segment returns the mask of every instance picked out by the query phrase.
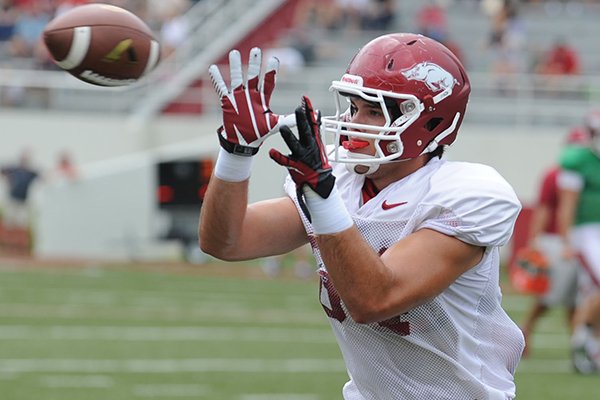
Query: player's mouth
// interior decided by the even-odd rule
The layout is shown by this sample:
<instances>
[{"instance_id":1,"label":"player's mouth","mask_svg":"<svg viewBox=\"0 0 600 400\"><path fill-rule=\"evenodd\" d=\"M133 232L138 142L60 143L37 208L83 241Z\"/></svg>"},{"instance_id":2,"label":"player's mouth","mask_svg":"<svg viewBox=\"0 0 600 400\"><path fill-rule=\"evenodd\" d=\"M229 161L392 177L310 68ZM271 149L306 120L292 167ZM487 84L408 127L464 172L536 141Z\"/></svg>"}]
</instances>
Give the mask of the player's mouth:
<instances>
[{"instance_id":1,"label":"player's mouth","mask_svg":"<svg viewBox=\"0 0 600 400\"><path fill-rule=\"evenodd\" d=\"M346 140L342 142L342 144L343 148L349 151L359 150L365 148L369 146L369 141L359 139L355 138L351 138L348 140Z\"/></svg>"}]
</instances>

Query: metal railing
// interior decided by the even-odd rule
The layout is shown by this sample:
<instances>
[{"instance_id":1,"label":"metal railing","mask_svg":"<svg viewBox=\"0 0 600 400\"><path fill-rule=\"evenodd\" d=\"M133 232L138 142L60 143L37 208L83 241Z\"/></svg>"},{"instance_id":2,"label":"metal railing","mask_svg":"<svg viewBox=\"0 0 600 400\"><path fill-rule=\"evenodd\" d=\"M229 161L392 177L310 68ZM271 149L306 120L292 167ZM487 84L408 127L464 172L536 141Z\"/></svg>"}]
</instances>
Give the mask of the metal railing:
<instances>
[{"instance_id":1,"label":"metal railing","mask_svg":"<svg viewBox=\"0 0 600 400\"><path fill-rule=\"evenodd\" d=\"M466 122L513 125L551 125L570 126L578 123L585 112L593 108L600 107L600 76L577 76L551 77L528 74L501 77L483 73L471 73L472 93ZM50 110L115 113L131 117L133 110L139 109L145 95L140 89L116 88L103 88L83 83L63 72L51 71L0 70L0 99L4 109L15 107ZM333 112L333 101L328 89L332 80L339 78L341 69L337 67L308 67L297 72L281 71L272 100L272 109L279 113L292 112L299 102L300 96L307 95L326 113ZM200 104L205 112L218 112L219 108L217 97L208 81L200 88L186 90L186 95L178 98L180 104ZM168 83L154 87L152 83L145 83L143 91L168 90ZM154 114L150 113L142 117L151 119ZM205 73L201 78L208 79ZM162 98L169 97L163 93Z\"/></svg>"}]
</instances>

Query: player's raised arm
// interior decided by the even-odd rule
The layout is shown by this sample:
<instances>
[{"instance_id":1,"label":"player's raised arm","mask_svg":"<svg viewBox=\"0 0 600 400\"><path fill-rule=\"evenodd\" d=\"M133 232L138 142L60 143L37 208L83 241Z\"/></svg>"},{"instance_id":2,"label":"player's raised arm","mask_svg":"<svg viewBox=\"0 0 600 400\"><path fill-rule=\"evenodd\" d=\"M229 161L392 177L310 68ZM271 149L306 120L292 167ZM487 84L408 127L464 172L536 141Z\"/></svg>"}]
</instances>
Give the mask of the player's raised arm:
<instances>
[{"instance_id":1,"label":"player's raised arm","mask_svg":"<svg viewBox=\"0 0 600 400\"><path fill-rule=\"evenodd\" d=\"M279 116L270 110L270 99L275 86L275 79L279 63L276 58L271 58L268 62L264 78L260 80L261 62L261 49L253 48L250 53L247 82L243 78L241 55L236 49L229 53L231 85L227 86L217 66L213 64L209 70L212 82L220 98L224 124L217 131L221 148L202 208L199 229L200 247L206 252L221 259L232 260L247 259L286 252L297 247L306 241L306 235L292 201L288 198L277 199L248 206L248 185L253 157L267 137L278 132L281 125L295 125L294 116Z\"/></svg>"}]
</instances>

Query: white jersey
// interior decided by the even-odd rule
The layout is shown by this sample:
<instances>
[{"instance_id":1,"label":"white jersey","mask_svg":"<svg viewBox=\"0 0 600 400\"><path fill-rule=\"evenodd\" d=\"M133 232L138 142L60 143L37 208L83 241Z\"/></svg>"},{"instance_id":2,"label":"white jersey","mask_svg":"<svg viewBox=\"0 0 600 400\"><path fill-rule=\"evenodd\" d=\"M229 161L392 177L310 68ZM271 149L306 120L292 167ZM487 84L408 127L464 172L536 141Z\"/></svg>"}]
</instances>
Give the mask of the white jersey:
<instances>
[{"instance_id":1,"label":"white jersey","mask_svg":"<svg viewBox=\"0 0 600 400\"><path fill-rule=\"evenodd\" d=\"M508 243L521 206L512 188L493 168L478 164L445 161L434 158L426 165L409 176L388 186L363 206L360 200L364 177L348 172L343 164L334 165L336 185L359 231L376 252L381 253L406 236L422 228L432 229L486 249L480 263L462 275L436 298L403 314L379 323L359 324L353 321L328 277L327 269L313 240L313 249L318 262L321 281L320 300L329 319L346 363L350 379L343 389L344 400L442 399L457 400L511 399L515 397L514 373L524 347L524 341L520 330L501 307L501 294L499 286L499 247ZM289 178L285 185L287 194L297 203L295 185ZM299 209L309 236L313 236L312 228Z\"/></svg>"}]
</instances>

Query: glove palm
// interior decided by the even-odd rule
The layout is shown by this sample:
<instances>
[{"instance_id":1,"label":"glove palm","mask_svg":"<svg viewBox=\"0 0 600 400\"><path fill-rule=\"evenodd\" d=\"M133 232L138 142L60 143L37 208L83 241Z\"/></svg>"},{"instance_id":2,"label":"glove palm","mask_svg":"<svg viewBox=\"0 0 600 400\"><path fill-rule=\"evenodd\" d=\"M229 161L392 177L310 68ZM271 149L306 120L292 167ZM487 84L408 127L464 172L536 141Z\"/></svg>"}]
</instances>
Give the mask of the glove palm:
<instances>
[{"instance_id":1,"label":"glove palm","mask_svg":"<svg viewBox=\"0 0 600 400\"><path fill-rule=\"evenodd\" d=\"M261 82L260 75L262 60L262 54L260 48L253 48L250 53L247 84L243 85L243 78L241 57L239 51L233 49L229 54L231 88L228 88L217 66L212 64L209 69L209 74L216 91L220 98L223 117L223 125L217 130L221 146L230 153L245 156L251 156L257 153L263 141L269 136L277 132L283 124L294 124L293 118L277 115L270 110L270 100L274 89L279 63L278 59L273 57L268 61L267 69Z\"/></svg>"}]
</instances>

